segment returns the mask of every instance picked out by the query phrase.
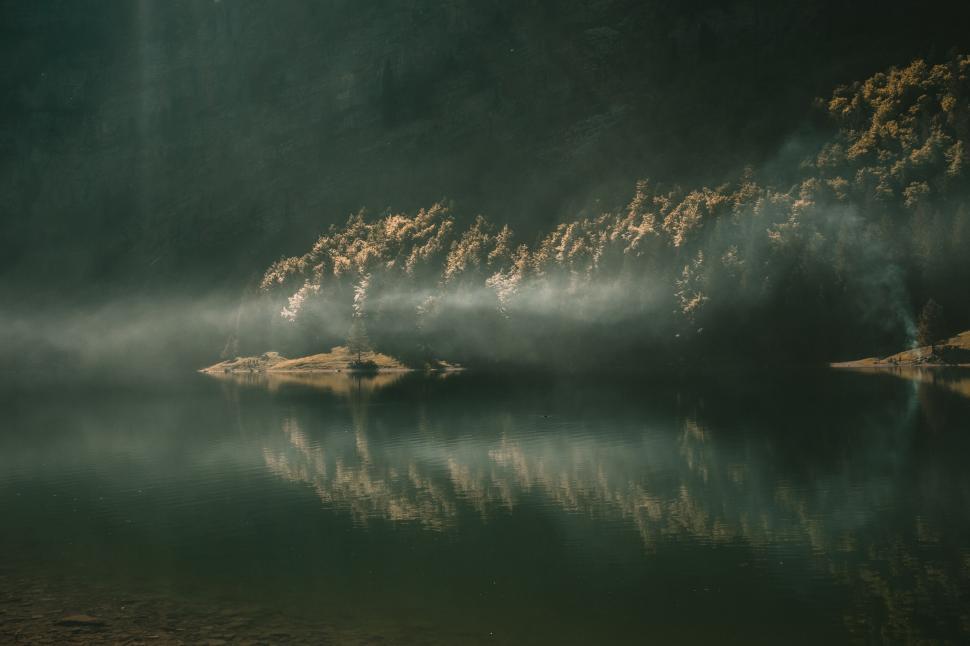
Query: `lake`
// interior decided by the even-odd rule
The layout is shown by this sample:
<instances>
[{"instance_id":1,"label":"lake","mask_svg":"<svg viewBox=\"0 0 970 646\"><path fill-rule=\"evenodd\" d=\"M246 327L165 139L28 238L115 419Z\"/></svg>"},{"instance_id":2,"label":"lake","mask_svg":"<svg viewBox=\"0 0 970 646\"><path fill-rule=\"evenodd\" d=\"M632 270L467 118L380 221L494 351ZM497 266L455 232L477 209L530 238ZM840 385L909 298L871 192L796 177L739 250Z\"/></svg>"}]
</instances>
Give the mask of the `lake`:
<instances>
[{"instance_id":1,"label":"lake","mask_svg":"<svg viewBox=\"0 0 970 646\"><path fill-rule=\"evenodd\" d=\"M918 372L894 375L822 372L809 375L713 375L690 379L392 374L358 378L342 375L188 375L177 383L125 384L69 383L5 388L0 436L0 641L19 642L463 644L753 644L970 640L970 377L964 372ZM65 616L89 616L62 626Z\"/></svg>"}]
</instances>

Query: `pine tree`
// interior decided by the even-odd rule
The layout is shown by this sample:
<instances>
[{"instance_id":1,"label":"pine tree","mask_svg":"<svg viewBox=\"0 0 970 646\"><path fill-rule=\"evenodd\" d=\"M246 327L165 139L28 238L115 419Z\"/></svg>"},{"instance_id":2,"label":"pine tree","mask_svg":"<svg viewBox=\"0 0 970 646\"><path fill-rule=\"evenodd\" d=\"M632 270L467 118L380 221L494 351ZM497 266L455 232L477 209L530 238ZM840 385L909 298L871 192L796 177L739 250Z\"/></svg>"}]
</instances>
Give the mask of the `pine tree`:
<instances>
[{"instance_id":1,"label":"pine tree","mask_svg":"<svg viewBox=\"0 0 970 646\"><path fill-rule=\"evenodd\" d=\"M370 341L367 334L366 323L362 317L355 316L349 331L347 339L347 343L349 351L357 355L357 364L361 364L361 360L362 353L370 351L371 347Z\"/></svg>"},{"instance_id":2,"label":"pine tree","mask_svg":"<svg viewBox=\"0 0 970 646\"><path fill-rule=\"evenodd\" d=\"M943 309L935 300L930 299L925 305L918 319L917 336L917 340L920 346L931 346L931 352L935 353L936 349L935 347L936 343L943 339L944 329Z\"/></svg>"}]
</instances>

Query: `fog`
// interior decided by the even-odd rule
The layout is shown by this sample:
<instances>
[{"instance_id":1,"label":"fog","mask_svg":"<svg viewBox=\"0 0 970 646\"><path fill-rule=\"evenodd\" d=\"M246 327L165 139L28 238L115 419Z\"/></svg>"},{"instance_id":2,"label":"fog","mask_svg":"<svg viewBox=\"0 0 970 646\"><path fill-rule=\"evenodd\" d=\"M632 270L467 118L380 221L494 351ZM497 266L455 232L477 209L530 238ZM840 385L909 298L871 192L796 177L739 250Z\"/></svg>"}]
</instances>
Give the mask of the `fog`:
<instances>
[{"instance_id":1,"label":"fog","mask_svg":"<svg viewBox=\"0 0 970 646\"><path fill-rule=\"evenodd\" d=\"M294 3L272 10L259 3L160 3L4 4L4 47L13 62L0 75L6 101L1 107L0 355L9 368L39 372L100 366L142 371L184 370L237 354L317 352L344 342L353 317L354 288L368 279L366 323L374 346L417 362L433 357L471 362L581 367L596 363L677 364L713 356L815 363L898 350L913 343L915 317L930 298L943 305L951 332L970 327L963 284L970 275L965 58L948 48L970 45L956 15L943 26L932 8L739 3L672 8L644 3L525 3ZM385 233L433 211L434 241L415 230L395 241ZM264 280L274 259L292 257L277 282ZM319 251L310 247L321 233L328 240Z\"/></svg>"}]
</instances>

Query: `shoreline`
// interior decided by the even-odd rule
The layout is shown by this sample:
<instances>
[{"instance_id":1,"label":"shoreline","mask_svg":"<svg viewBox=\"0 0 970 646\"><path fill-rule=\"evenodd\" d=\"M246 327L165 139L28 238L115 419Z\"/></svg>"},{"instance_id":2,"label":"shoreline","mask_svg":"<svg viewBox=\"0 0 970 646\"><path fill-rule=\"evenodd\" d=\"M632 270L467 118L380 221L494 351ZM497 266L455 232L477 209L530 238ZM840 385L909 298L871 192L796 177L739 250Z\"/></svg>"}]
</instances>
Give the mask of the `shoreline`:
<instances>
[{"instance_id":1,"label":"shoreline","mask_svg":"<svg viewBox=\"0 0 970 646\"><path fill-rule=\"evenodd\" d=\"M429 370L414 368L378 368L373 370L363 369L316 368L294 369L241 369L219 370L211 367L199 369L197 372L205 374L329 374L367 374L390 373L463 371L465 368L433 369Z\"/></svg>"},{"instance_id":2,"label":"shoreline","mask_svg":"<svg viewBox=\"0 0 970 646\"><path fill-rule=\"evenodd\" d=\"M199 373L210 374L345 374L362 375L386 373L431 372L441 373L463 371L464 367L444 361L436 361L422 368L416 368L406 365L397 358L377 352L352 352L344 346L335 346L329 352L304 356L290 359L272 351L254 356L242 356L220 362L198 370Z\"/></svg>"},{"instance_id":3,"label":"shoreline","mask_svg":"<svg viewBox=\"0 0 970 646\"><path fill-rule=\"evenodd\" d=\"M916 347L884 357L871 357L850 361L829 363L829 367L839 369L856 369L889 370L900 368L970 368L970 331L965 331L954 336L931 345Z\"/></svg>"},{"instance_id":4,"label":"shoreline","mask_svg":"<svg viewBox=\"0 0 970 646\"><path fill-rule=\"evenodd\" d=\"M884 359L868 358L854 361L830 363L829 367L835 369L871 370L878 371L888 371L900 369L926 369L930 370L945 369L965 369L970 368L970 363L917 362L912 361L902 362L891 362Z\"/></svg>"}]
</instances>

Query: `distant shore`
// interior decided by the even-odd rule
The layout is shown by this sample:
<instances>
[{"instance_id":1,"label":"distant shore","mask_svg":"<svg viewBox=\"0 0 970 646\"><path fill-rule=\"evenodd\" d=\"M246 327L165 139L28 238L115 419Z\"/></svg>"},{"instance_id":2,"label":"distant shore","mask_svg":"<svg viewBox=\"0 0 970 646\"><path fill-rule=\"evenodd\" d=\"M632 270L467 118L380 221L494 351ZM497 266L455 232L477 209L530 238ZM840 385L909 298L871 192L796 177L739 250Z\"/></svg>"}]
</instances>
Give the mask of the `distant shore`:
<instances>
[{"instance_id":1,"label":"distant shore","mask_svg":"<svg viewBox=\"0 0 970 646\"><path fill-rule=\"evenodd\" d=\"M830 367L837 368L864 369L875 369L953 367L970 367L970 331L965 331L944 341L928 346L918 347L881 358L877 357L870 357L852 361L831 363Z\"/></svg>"}]
</instances>

